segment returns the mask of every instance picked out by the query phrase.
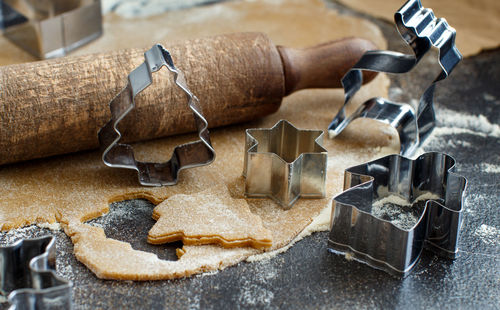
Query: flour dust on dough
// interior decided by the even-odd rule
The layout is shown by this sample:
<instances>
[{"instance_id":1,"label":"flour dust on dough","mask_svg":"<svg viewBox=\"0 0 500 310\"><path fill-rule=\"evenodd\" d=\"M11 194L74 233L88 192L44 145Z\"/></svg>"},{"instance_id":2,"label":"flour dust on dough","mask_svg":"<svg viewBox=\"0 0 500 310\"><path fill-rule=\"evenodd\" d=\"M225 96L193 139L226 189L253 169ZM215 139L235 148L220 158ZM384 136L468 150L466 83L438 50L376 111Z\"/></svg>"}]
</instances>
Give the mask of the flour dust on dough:
<instances>
[{"instance_id":1,"label":"flour dust on dough","mask_svg":"<svg viewBox=\"0 0 500 310\"><path fill-rule=\"evenodd\" d=\"M145 198L157 204L174 195L194 195L215 186L226 188L233 199L244 199L244 180L242 176L244 144L244 132L245 128L272 127L279 119L286 119L299 128L325 129L343 103L343 90L304 90L285 98L278 112L255 122L216 129L210 133L218 157L212 165L182 171L178 185L161 187L139 187L135 171L108 168L102 162L99 152L82 153L0 167L0 211L1 229L6 230L36 223L52 223L59 222L74 244L74 255L100 278L131 280L156 280L183 277L202 272L217 270L237 263L263 251L252 248L225 248L215 245L185 245L182 250L183 255L176 261L163 261L153 254L132 249L129 243L107 238L102 228L89 225L84 222L107 213L111 202L136 198ZM341 16L325 8L321 2L312 0L277 2L232 2L160 15L150 19L124 20L117 16L105 16L105 36L77 53L92 52L129 47L124 44L135 44L146 47L153 43L192 38L196 36L213 35L228 31L227 25L231 25L231 31L262 31L268 33L275 43L293 47L308 46L344 37L357 36L371 39L383 50L387 46L379 29L368 21L350 16ZM325 139L324 146L328 151L327 193L325 199L301 199L289 210L284 210L269 199L246 199L250 211L261 219L263 227L271 233L272 245L268 250L275 251L288 245L326 208L330 208L331 198L342 190L344 168L398 151L399 143L395 132L374 120L358 119L334 140ZM174 146L196 139L196 135L190 134L136 144L135 148L137 157L157 161L166 160L165 156ZM387 96L389 82L386 76L380 75L356 94L355 102L359 103L374 96ZM157 230L160 236L169 230ZM151 37L142 35L147 32Z\"/></svg>"},{"instance_id":2,"label":"flour dust on dough","mask_svg":"<svg viewBox=\"0 0 500 310\"><path fill-rule=\"evenodd\" d=\"M154 244L162 244L180 240L186 245L219 244L225 248L240 247L246 246L261 249L269 248L272 244L272 237L270 231L263 227L262 219L251 212L245 199L235 199L231 197L227 187L218 185L193 195L178 194L170 197L155 207L152 217L158 221L148 233L148 242Z\"/></svg>"}]
</instances>

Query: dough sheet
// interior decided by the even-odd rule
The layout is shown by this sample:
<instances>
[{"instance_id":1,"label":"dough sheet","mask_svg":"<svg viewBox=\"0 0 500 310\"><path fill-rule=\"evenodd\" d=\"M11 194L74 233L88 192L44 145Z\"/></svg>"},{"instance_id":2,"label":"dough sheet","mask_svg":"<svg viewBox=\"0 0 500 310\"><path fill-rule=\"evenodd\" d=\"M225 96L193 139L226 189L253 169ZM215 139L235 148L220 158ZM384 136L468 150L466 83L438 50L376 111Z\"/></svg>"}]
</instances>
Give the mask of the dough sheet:
<instances>
[{"instance_id":1,"label":"dough sheet","mask_svg":"<svg viewBox=\"0 0 500 310\"><path fill-rule=\"evenodd\" d=\"M247 246L259 249L269 248L272 244L272 239L270 231L263 227L262 219L251 212L245 199L232 199L227 188L219 184L194 195L177 194L169 198L157 206L153 212L153 219L159 220L148 233L148 243L159 244L182 240L183 244L189 245L218 244L226 248Z\"/></svg>"},{"instance_id":2,"label":"dough sheet","mask_svg":"<svg viewBox=\"0 0 500 310\"><path fill-rule=\"evenodd\" d=\"M422 0L422 5L427 8L431 8L438 18L445 18L452 27L457 30L456 43L459 50L465 57L475 55L483 50L495 48L500 45L500 1L496 0ZM364 0L337 0L341 3L357 11L377 17L382 18L394 24L394 13L403 5L405 1L397 0L386 0L382 1Z\"/></svg>"},{"instance_id":3,"label":"dough sheet","mask_svg":"<svg viewBox=\"0 0 500 310\"><path fill-rule=\"evenodd\" d=\"M179 252L183 255L176 261L162 261L154 254L132 249L129 243L107 238L102 228L84 222L106 214L110 202L136 198L145 198L159 205L154 214L158 221L149 236L166 236L173 228L162 226L165 200L169 198L173 201L185 196L203 202L206 196L200 193L225 189L231 198L217 195L218 199L246 200L250 212L261 219L262 227L252 227L269 231L273 245L266 250L281 249L289 243L325 208L330 208L331 198L342 190L344 168L399 151L399 143L395 131L373 120L356 120L336 140L325 139L324 146L328 151L327 193L325 199L301 199L288 211L268 199L244 199L244 180L242 176L245 128L272 127L279 119L287 119L298 128L325 129L343 103L343 90L304 90L285 98L279 112L254 122L211 130L211 138L218 157L212 165L181 171L178 185L161 187L140 187L135 171L109 168L103 164L98 151L63 156L0 167L0 221L2 231L36 223L60 223L74 244L74 255L100 278L130 280L153 280L183 277L202 272L220 269L237 263L263 250L247 247L229 249L214 245L186 245ZM379 29L368 21L350 16L340 16L324 7L320 1L308 1L260 2L231 2L164 14L158 16L131 21L112 15L105 18L105 35L95 43L87 46L77 53L94 52L109 49L150 46L154 42L164 42L232 31L262 31L268 33L275 43L293 47L308 46L343 37L358 36L371 39L383 50L387 46ZM196 139L196 135L188 134L135 144L137 159L159 161L168 159L173 146ZM359 92L355 98L357 103L374 96L387 96L389 82L386 76L380 75ZM11 50L9 61L24 61ZM164 213L171 217L179 213Z\"/></svg>"}]
</instances>

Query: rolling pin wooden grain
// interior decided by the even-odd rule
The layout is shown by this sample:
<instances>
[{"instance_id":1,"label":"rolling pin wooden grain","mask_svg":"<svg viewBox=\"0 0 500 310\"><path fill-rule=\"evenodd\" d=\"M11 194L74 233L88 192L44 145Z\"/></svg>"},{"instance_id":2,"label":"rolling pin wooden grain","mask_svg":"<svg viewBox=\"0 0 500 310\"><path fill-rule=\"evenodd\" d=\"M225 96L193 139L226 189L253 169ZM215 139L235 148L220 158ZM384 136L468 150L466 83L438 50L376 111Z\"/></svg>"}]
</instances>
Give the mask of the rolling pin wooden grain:
<instances>
[{"instance_id":1,"label":"rolling pin wooden grain","mask_svg":"<svg viewBox=\"0 0 500 310\"><path fill-rule=\"evenodd\" d=\"M110 119L109 102L126 84L128 74L144 61L143 49L130 49L114 52L64 58L0 67L0 164L10 163L85 150L98 148L97 131ZM253 120L274 112L278 109L284 96L301 89L310 88L341 88L340 79L366 50L376 49L372 42L366 40L353 38L336 41L305 49L293 49L274 45L268 37L261 33L236 33L164 45L170 52L177 67L183 71L190 89L198 98L210 127L214 127ZM165 69L153 75L153 84L136 98L136 108L120 123L125 142L132 142L189 132L195 130L192 114L187 106L185 96L173 83L172 75ZM376 74L371 74L364 79L369 81Z\"/></svg>"}]
</instances>

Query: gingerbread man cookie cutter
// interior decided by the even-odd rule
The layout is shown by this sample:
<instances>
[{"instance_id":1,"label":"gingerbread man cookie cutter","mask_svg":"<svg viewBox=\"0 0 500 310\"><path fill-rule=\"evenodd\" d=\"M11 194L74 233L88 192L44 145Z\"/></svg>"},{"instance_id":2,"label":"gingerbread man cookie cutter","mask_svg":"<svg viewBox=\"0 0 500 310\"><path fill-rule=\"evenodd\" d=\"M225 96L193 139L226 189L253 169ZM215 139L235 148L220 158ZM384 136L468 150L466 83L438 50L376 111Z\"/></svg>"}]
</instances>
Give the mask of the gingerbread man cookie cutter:
<instances>
[{"instance_id":1,"label":"gingerbread man cookie cutter","mask_svg":"<svg viewBox=\"0 0 500 310\"><path fill-rule=\"evenodd\" d=\"M397 155L391 155L360 165L346 169L344 179L344 192L333 198L332 206L331 228L327 247L333 252L347 255L374 268L381 269L395 276L405 276L416 264L424 248L429 250L443 257L452 259L457 256L459 235L462 221L462 213L463 197L467 182L465 178L455 173L455 160L447 154L432 152L422 155L414 160ZM377 202L382 202L382 208L391 208L390 204L401 204L389 202L395 196L407 201L415 209L415 202L423 202L414 222L403 226L392 218L373 214Z\"/></svg>"}]
</instances>

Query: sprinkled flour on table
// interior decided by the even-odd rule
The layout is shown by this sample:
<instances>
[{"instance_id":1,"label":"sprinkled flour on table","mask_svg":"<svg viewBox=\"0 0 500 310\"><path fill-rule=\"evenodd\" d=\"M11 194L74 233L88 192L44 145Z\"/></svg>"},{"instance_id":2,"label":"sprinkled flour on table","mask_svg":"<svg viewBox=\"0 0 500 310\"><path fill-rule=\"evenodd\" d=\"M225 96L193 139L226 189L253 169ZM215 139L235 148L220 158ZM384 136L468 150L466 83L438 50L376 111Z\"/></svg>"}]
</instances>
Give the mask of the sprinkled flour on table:
<instances>
[{"instance_id":1,"label":"sprinkled flour on table","mask_svg":"<svg viewBox=\"0 0 500 310\"><path fill-rule=\"evenodd\" d=\"M37 223L36 225L41 228L44 228L49 229L53 231L58 231L62 230L61 224L56 222L54 223L48 223L44 222L46 223Z\"/></svg>"},{"instance_id":2,"label":"sprinkled flour on table","mask_svg":"<svg viewBox=\"0 0 500 310\"><path fill-rule=\"evenodd\" d=\"M410 202L405 198L401 196L393 194L378 200L373 203L371 213L375 217L389 221L396 226L402 229L411 229L418 221L420 217L424 203L430 199L439 199L439 196L429 192L419 195L413 202Z\"/></svg>"},{"instance_id":3,"label":"sprinkled flour on table","mask_svg":"<svg viewBox=\"0 0 500 310\"><path fill-rule=\"evenodd\" d=\"M486 163L482 163L480 167L480 171L482 172L491 173L500 173L500 167L499 165L495 165Z\"/></svg>"},{"instance_id":4,"label":"sprinkled flour on table","mask_svg":"<svg viewBox=\"0 0 500 310\"><path fill-rule=\"evenodd\" d=\"M332 207L328 206L322 210L307 227L288 244L285 246L276 250L253 255L248 257L245 261L251 262L260 261L270 259L281 253L285 252L297 242L301 240L305 237L310 235L315 232L324 231L329 229L331 214L331 208Z\"/></svg>"},{"instance_id":5,"label":"sprinkled flour on table","mask_svg":"<svg viewBox=\"0 0 500 310\"><path fill-rule=\"evenodd\" d=\"M486 225L487 224L482 224L479 228L475 230L474 235L476 235L480 240L489 245L495 245L500 243L500 230L492 226Z\"/></svg>"},{"instance_id":6,"label":"sprinkled flour on table","mask_svg":"<svg viewBox=\"0 0 500 310\"><path fill-rule=\"evenodd\" d=\"M473 115L457 112L440 106L436 111L437 114L438 126L435 130L437 135L442 134L446 134L469 133L484 136L500 137L500 125L491 123L484 115Z\"/></svg>"}]
</instances>

